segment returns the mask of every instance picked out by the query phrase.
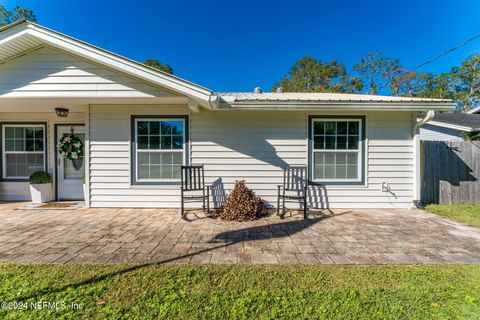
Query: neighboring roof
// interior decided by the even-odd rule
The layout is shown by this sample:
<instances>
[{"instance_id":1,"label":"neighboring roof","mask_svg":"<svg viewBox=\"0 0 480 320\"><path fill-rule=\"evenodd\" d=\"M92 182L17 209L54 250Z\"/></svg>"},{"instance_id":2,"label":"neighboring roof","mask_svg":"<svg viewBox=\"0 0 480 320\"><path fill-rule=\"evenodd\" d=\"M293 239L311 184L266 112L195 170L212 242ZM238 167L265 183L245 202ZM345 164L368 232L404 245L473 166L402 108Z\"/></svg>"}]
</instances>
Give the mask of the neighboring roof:
<instances>
[{"instance_id":1,"label":"neighboring roof","mask_svg":"<svg viewBox=\"0 0 480 320\"><path fill-rule=\"evenodd\" d=\"M401 109L424 110L436 109L437 110L452 110L454 106L453 101L446 99L438 99L405 97L388 96L353 94L327 93L274 93L270 92L262 93L234 92L217 93L223 101L238 108L245 108L263 105L278 105L280 102L284 105L290 105L296 108L307 107L314 105L340 105L351 104L365 107L369 105L376 110L381 104L385 107L379 109Z\"/></svg>"},{"instance_id":2,"label":"neighboring roof","mask_svg":"<svg viewBox=\"0 0 480 320\"><path fill-rule=\"evenodd\" d=\"M467 112L469 114L480 114L480 107L476 107L478 108L475 108Z\"/></svg>"},{"instance_id":3,"label":"neighboring roof","mask_svg":"<svg viewBox=\"0 0 480 320\"><path fill-rule=\"evenodd\" d=\"M212 95L211 90L167 73L92 45L69 36L47 28L32 22L24 20L21 20L4 27L0 29L0 64L27 52L37 49L44 45L49 45L82 57L113 69L147 81L191 98L203 105L209 108Z\"/></svg>"},{"instance_id":4,"label":"neighboring roof","mask_svg":"<svg viewBox=\"0 0 480 320\"><path fill-rule=\"evenodd\" d=\"M435 125L468 132L476 131L480 131L480 114L453 113L436 113L433 118L428 124Z\"/></svg>"}]
</instances>

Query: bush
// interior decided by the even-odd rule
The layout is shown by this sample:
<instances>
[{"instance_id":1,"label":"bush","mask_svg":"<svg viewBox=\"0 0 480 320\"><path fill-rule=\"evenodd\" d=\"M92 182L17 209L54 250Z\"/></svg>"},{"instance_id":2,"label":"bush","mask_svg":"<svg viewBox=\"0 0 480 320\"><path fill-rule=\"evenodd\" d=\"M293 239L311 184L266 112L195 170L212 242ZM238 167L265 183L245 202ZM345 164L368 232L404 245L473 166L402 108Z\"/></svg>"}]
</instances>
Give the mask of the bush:
<instances>
[{"instance_id":1,"label":"bush","mask_svg":"<svg viewBox=\"0 0 480 320\"><path fill-rule=\"evenodd\" d=\"M220 214L220 218L226 220L246 221L256 219L267 214L267 207L265 201L256 195L253 191L246 187L245 181L236 181L235 186L226 199L223 210Z\"/></svg>"},{"instance_id":2,"label":"bush","mask_svg":"<svg viewBox=\"0 0 480 320\"><path fill-rule=\"evenodd\" d=\"M52 177L48 172L42 171L38 171L33 173L32 173L29 178L30 183L33 184L44 184L51 183L52 181Z\"/></svg>"}]
</instances>

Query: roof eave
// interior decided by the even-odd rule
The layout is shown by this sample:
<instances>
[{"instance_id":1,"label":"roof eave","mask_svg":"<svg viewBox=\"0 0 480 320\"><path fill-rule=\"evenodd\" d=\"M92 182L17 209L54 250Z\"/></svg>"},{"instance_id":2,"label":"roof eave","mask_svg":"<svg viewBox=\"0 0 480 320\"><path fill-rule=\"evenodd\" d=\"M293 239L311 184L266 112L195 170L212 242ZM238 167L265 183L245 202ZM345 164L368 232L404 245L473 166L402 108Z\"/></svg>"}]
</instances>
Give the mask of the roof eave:
<instances>
[{"instance_id":1,"label":"roof eave","mask_svg":"<svg viewBox=\"0 0 480 320\"><path fill-rule=\"evenodd\" d=\"M383 110L422 111L432 110L439 111L453 111L456 105L450 102L382 102L346 102L342 101L308 102L291 102L273 101L271 102L229 102L222 104L223 109L233 108L231 109L254 110L307 110L305 111L314 110L364 110L368 111Z\"/></svg>"},{"instance_id":2,"label":"roof eave","mask_svg":"<svg viewBox=\"0 0 480 320\"><path fill-rule=\"evenodd\" d=\"M436 126L443 127L456 130L468 132L479 131L480 129L470 127L466 126L457 125L440 121L435 121L433 120L428 123L429 124Z\"/></svg>"}]
</instances>

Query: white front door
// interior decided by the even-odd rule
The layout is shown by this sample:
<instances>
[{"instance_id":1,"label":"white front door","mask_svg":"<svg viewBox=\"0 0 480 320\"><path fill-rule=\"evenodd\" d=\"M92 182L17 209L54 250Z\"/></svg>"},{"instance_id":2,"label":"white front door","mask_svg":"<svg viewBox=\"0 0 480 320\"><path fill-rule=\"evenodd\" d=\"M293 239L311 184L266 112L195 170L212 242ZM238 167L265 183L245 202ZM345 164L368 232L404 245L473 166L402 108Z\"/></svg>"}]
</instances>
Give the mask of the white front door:
<instances>
[{"instance_id":1,"label":"white front door","mask_svg":"<svg viewBox=\"0 0 480 320\"><path fill-rule=\"evenodd\" d=\"M59 153L57 147L57 194L58 200L84 200L83 183L85 172L84 156L74 162L64 158ZM59 125L57 128L56 144L58 144L60 140L63 136L69 136L72 134L80 138L84 144L85 138L85 129L84 125Z\"/></svg>"}]
</instances>

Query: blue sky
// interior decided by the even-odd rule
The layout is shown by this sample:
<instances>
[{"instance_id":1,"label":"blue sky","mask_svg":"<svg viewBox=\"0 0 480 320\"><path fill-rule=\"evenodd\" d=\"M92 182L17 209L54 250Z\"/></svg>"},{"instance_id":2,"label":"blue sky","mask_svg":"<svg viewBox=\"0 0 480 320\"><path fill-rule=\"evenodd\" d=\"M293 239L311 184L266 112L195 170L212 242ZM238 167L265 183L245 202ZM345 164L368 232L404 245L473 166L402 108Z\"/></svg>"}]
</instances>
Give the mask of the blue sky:
<instances>
[{"instance_id":1,"label":"blue sky","mask_svg":"<svg viewBox=\"0 0 480 320\"><path fill-rule=\"evenodd\" d=\"M179 0L167 1L142 1L44 0L28 1L0 0L1 4L9 8L17 5L34 9L40 24L135 60L155 58L171 65L176 75L216 91L250 91L258 85L268 91L276 81L286 74L295 61L308 55L324 61L336 59L350 68L368 51L380 50L387 56L399 58L405 67L412 68L425 61L475 35L480 33L478 14L480 10L480 1L470 0L404 1L355 1L351 0L323 1L188 1ZM469 54L480 51L480 38L476 41L424 68L420 71L442 72L461 62Z\"/></svg>"}]
</instances>

